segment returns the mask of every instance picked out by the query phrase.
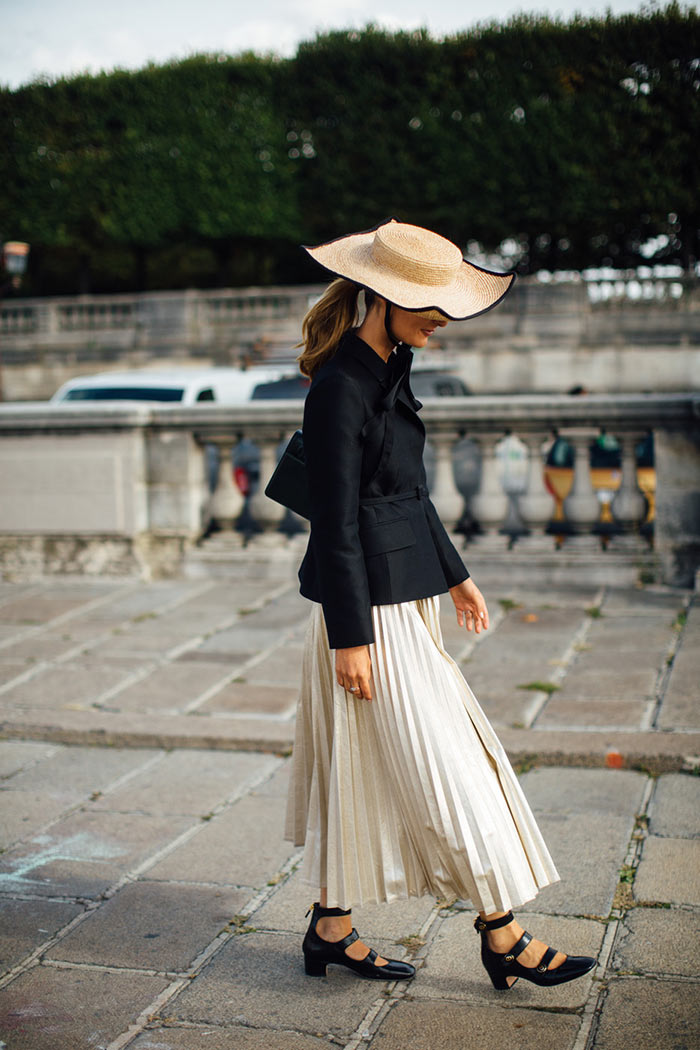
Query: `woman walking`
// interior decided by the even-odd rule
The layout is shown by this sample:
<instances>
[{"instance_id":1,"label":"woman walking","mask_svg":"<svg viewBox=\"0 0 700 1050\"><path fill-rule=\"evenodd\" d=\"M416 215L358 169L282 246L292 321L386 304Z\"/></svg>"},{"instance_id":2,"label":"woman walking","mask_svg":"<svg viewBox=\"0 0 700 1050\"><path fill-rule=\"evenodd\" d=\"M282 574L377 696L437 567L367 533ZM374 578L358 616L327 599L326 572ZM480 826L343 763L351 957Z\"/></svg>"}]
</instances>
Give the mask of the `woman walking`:
<instances>
[{"instance_id":1,"label":"woman walking","mask_svg":"<svg viewBox=\"0 0 700 1050\"><path fill-rule=\"evenodd\" d=\"M515 275L493 273L466 262L455 244L427 230L393 221L307 250L336 278L305 319L300 369L313 380L305 404L303 432L311 508L311 535L300 571L301 593L314 603L306 638L287 817L287 837L305 847L302 876L320 890L303 944L306 974L322 976L329 962L343 965L366 977L385 980L413 977L413 965L376 956L352 927L352 906L428 894L471 901L477 910L482 959L495 987L506 990L519 976L541 985L555 985L589 972L594 959L567 956L530 937L510 912L559 877L504 751L460 671L444 650L439 625L439 595L450 592L459 624L478 633L489 628L487 607L428 499L422 456L426 435L409 382L413 347L422 348L447 321L475 316L502 301ZM358 295L363 289L365 313L358 326Z\"/></svg>"}]
</instances>

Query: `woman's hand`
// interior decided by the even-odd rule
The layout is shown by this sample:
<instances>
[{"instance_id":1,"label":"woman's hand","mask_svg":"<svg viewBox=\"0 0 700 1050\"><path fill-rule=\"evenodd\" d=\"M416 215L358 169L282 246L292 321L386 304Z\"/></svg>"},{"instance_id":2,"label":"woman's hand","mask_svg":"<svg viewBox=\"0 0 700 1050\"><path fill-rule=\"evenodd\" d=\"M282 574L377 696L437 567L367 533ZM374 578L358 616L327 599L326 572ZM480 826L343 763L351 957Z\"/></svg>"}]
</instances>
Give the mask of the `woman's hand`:
<instances>
[{"instance_id":1,"label":"woman's hand","mask_svg":"<svg viewBox=\"0 0 700 1050\"><path fill-rule=\"evenodd\" d=\"M339 684L358 699L372 700L372 695L370 682L371 676L371 660L368 644L355 647L336 649L336 677Z\"/></svg>"},{"instance_id":2,"label":"woman's hand","mask_svg":"<svg viewBox=\"0 0 700 1050\"><path fill-rule=\"evenodd\" d=\"M471 578L467 579L455 587L450 588L450 594L457 610L457 618L459 626L465 626L470 632L473 628L478 635L482 629L489 629L489 619L487 607L482 594Z\"/></svg>"}]
</instances>

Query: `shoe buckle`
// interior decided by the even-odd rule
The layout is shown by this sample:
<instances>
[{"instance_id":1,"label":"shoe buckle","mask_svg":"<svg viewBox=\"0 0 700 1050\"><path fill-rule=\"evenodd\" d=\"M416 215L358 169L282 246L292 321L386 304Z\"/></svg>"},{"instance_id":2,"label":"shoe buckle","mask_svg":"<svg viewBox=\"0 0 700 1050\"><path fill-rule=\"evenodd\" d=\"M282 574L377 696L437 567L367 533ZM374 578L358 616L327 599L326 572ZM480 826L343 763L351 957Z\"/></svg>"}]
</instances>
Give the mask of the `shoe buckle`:
<instances>
[{"instance_id":1,"label":"shoe buckle","mask_svg":"<svg viewBox=\"0 0 700 1050\"><path fill-rule=\"evenodd\" d=\"M478 919L476 923L476 928L478 932L482 932L486 930L487 926L484 920Z\"/></svg>"},{"instance_id":2,"label":"shoe buckle","mask_svg":"<svg viewBox=\"0 0 700 1050\"><path fill-rule=\"evenodd\" d=\"M515 957L511 954L507 954L504 961L509 964L513 962Z\"/></svg>"},{"instance_id":3,"label":"shoe buckle","mask_svg":"<svg viewBox=\"0 0 700 1050\"><path fill-rule=\"evenodd\" d=\"M537 971L541 973L543 973L547 971L547 966L545 965L538 965L537 967Z\"/></svg>"}]
</instances>

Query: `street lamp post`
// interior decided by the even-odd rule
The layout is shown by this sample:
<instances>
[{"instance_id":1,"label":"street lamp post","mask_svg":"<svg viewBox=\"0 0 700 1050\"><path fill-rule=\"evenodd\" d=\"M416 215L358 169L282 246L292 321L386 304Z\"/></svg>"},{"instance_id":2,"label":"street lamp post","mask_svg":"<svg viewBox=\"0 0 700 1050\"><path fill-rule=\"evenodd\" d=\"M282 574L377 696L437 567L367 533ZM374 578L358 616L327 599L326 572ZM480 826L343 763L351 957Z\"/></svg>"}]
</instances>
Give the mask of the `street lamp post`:
<instances>
[{"instance_id":1,"label":"street lamp post","mask_svg":"<svg viewBox=\"0 0 700 1050\"><path fill-rule=\"evenodd\" d=\"M16 291L20 288L23 277L26 271L30 247L29 243L18 241L8 241L3 244L0 240L0 265L8 277L0 282L0 307L5 294L9 291ZM2 364L0 356L0 401L4 401L2 378ZM0 354L1 352L1 339L0 341Z\"/></svg>"}]
</instances>

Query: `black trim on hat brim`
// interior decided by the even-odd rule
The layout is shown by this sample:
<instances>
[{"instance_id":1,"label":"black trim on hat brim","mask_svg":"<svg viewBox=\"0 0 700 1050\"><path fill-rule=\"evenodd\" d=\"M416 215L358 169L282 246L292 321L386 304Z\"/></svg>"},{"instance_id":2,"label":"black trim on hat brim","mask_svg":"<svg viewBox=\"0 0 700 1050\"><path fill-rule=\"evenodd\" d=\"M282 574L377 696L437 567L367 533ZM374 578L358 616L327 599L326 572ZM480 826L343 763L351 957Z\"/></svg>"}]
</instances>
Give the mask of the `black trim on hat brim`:
<instances>
[{"instance_id":1,"label":"black trim on hat brim","mask_svg":"<svg viewBox=\"0 0 700 1050\"><path fill-rule=\"evenodd\" d=\"M409 312L420 313L430 310L436 310L452 321L466 320L480 316L499 305L512 288L517 276L516 271L493 271L468 260L462 255L462 261L473 268L491 276L504 277L510 277L510 281L500 296L492 303L482 309L470 314L459 316L449 314L438 305L427 305L416 308L404 307L392 301L392 305ZM391 217L367 229L343 235L311 246L301 245L302 249L309 253L314 250L331 245L355 236L361 236L375 232L382 227L392 222L402 222L395 217ZM310 255L313 261L328 273L336 277L342 278L386 300L386 296L369 286L356 281L346 275L330 269Z\"/></svg>"},{"instance_id":2,"label":"black trim on hat brim","mask_svg":"<svg viewBox=\"0 0 700 1050\"><path fill-rule=\"evenodd\" d=\"M408 312L421 313L430 310L436 310L451 321L467 320L484 314L501 303L512 288L517 276L515 271L500 272L487 270L463 259L463 261L487 274L502 277L510 277L509 284L495 301L482 309L470 314L457 316L447 312L441 307L431 303L420 307L405 307L392 301L393 305ZM356 281L337 271L334 271L314 260L323 269L332 276L342 278L357 286L358 288L367 290L383 299L387 300L386 296L367 285Z\"/></svg>"}]
</instances>

